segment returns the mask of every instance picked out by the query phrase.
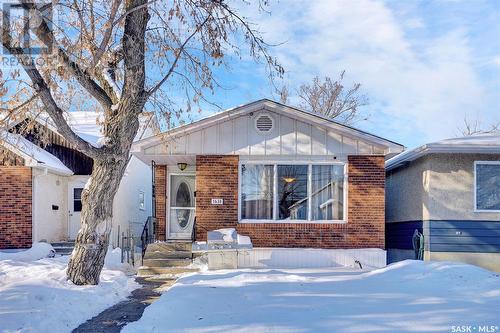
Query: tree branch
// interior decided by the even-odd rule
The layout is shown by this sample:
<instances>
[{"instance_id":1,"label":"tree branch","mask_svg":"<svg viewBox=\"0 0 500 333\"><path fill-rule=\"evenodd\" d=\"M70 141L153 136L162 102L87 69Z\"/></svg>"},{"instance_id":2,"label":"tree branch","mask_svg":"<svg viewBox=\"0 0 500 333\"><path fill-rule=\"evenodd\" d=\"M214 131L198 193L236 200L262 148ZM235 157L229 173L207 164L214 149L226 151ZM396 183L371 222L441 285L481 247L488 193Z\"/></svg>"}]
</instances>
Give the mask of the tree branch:
<instances>
[{"instance_id":1,"label":"tree branch","mask_svg":"<svg viewBox=\"0 0 500 333\"><path fill-rule=\"evenodd\" d=\"M54 122L58 131L72 144L81 152L92 158L104 157L105 152L98 148L96 148L78 136L71 128L64 117L64 111L60 109L53 97L46 82L40 73L27 57L25 54L16 54L10 45L7 43L3 35L2 44L11 54L15 55L27 74L31 78L36 95L40 97L46 108L46 111Z\"/></svg>"},{"instance_id":2,"label":"tree branch","mask_svg":"<svg viewBox=\"0 0 500 333\"><path fill-rule=\"evenodd\" d=\"M26 0L21 0L23 5L26 9L35 11L37 17L40 21L40 25L35 29L32 30L38 38L46 45L56 47L58 55L67 68L80 84L83 87L105 108L108 109L113 105L113 101L108 95L105 90L100 87L92 78L88 72L80 67L77 63L71 60L69 56L62 48L57 45L53 32L49 28L45 19L39 12L35 4Z\"/></svg>"},{"instance_id":3,"label":"tree branch","mask_svg":"<svg viewBox=\"0 0 500 333\"><path fill-rule=\"evenodd\" d=\"M152 88L146 92L146 98L148 98L158 90L168 79L174 71L181 56L185 48L188 43L200 30L206 23L210 17L206 16L208 17L196 28L194 32L189 35L177 51L177 54L171 66L165 76Z\"/></svg>"},{"instance_id":4,"label":"tree branch","mask_svg":"<svg viewBox=\"0 0 500 333\"><path fill-rule=\"evenodd\" d=\"M114 0L112 4L109 18L106 29L104 33L102 41L97 49L97 53L94 55L92 63L90 67L98 66L97 65L105 52L111 38L114 25L113 23L117 13L122 0Z\"/></svg>"}]
</instances>

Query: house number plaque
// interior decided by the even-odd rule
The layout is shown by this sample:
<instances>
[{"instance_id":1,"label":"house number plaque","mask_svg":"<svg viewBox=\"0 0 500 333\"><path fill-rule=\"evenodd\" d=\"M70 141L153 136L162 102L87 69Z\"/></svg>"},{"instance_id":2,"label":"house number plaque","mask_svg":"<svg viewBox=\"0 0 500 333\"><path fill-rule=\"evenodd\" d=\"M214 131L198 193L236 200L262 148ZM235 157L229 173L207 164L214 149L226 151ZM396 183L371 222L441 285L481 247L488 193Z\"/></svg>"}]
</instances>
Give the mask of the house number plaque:
<instances>
[{"instance_id":1,"label":"house number plaque","mask_svg":"<svg viewBox=\"0 0 500 333\"><path fill-rule=\"evenodd\" d=\"M212 198L211 200L211 204L214 205L222 205L223 203L223 199L221 198Z\"/></svg>"}]
</instances>

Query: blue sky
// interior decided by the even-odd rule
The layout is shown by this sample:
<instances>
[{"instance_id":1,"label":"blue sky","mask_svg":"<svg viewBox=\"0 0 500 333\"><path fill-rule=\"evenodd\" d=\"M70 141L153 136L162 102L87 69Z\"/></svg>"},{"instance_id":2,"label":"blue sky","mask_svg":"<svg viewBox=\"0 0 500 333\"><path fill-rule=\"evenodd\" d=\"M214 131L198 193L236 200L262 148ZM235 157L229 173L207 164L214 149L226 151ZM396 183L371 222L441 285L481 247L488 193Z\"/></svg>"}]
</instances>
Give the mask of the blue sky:
<instances>
[{"instance_id":1,"label":"blue sky","mask_svg":"<svg viewBox=\"0 0 500 333\"><path fill-rule=\"evenodd\" d=\"M462 125L464 117L481 122L484 126L500 121L500 1L450 1L389 1L369 0L341 1L333 0L291 1L273 2L269 13L260 13L251 6L243 6L240 11L257 24L268 42L281 44L270 50L281 61L286 71L284 82L293 90L302 83L310 81L315 75L337 77L340 71L347 70L346 82L359 82L370 103L362 110L370 116L369 120L357 123L357 127L402 143L410 148L424 143L458 135L458 127ZM231 61L231 70L220 72L219 79L227 88L218 90L211 99L227 108L265 97L274 97L263 66L246 59Z\"/></svg>"}]
</instances>

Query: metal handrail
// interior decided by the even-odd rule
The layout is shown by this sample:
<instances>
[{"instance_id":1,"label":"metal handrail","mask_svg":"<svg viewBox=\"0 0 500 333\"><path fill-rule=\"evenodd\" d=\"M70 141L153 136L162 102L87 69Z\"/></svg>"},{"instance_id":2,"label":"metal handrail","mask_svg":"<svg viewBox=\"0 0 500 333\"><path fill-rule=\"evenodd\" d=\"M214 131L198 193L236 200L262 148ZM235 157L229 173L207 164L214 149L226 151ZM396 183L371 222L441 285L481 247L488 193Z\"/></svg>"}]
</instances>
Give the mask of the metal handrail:
<instances>
[{"instance_id":1,"label":"metal handrail","mask_svg":"<svg viewBox=\"0 0 500 333\"><path fill-rule=\"evenodd\" d=\"M144 225L141 235L141 261L143 262L146 251L148 244L150 244L154 242L155 229L156 225L156 218L152 216L149 216Z\"/></svg>"},{"instance_id":2,"label":"metal handrail","mask_svg":"<svg viewBox=\"0 0 500 333\"><path fill-rule=\"evenodd\" d=\"M191 240L194 242L196 239L196 217L195 215L194 220L193 227L191 236Z\"/></svg>"}]
</instances>

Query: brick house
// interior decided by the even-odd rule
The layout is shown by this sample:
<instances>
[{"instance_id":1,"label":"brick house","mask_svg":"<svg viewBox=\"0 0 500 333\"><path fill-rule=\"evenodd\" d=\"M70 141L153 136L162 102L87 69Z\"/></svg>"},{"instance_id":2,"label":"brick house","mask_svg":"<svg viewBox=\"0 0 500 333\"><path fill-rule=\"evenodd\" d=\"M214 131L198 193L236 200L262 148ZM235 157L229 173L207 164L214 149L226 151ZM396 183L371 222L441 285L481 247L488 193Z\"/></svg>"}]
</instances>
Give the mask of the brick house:
<instances>
[{"instance_id":1,"label":"brick house","mask_svg":"<svg viewBox=\"0 0 500 333\"><path fill-rule=\"evenodd\" d=\"M0 249L30 248L33 242L42 241L57 243L74 240L80 228L81 193L92 171L92 160L78 151L58 133L50 119L40 116L34 121L29 118L11 122L8 127L0 129ZM150 166L133 157L127 167L126 175L122 180L114 202L115 212L112 242L117 242L118 224L125 233L129 228L134 235L139 235L146 220L151 213L151 175ZM97 145L102 135L97 121L98 114L94 112L72 112L67 115L69 123L75 133L93 145ZM152 133L151 126L155 126L146 121L153 117L143 116L141 130L137 138L143 138ZM24 128L31 128L27 132Z\"/></svg>"},{"instance_id":2,"label":"brick house","mask_svg":"<svg viewBox=\"0 0 500 333\"><path fill-rule=\"evenodd\" d=\"M267 100L259 100L214 115L137 142L132 146L132 154L146 163L154 162L156 215L157 221L156 238L160 240L188 240L205 241L209 231L221 228L235 228L239 234L250 236L254 247L351 249L370 248L385 249L384 227L385 219L385 159L402 151L404 147L394 142L304 111Z\"/></svg>"}]
</instances>

